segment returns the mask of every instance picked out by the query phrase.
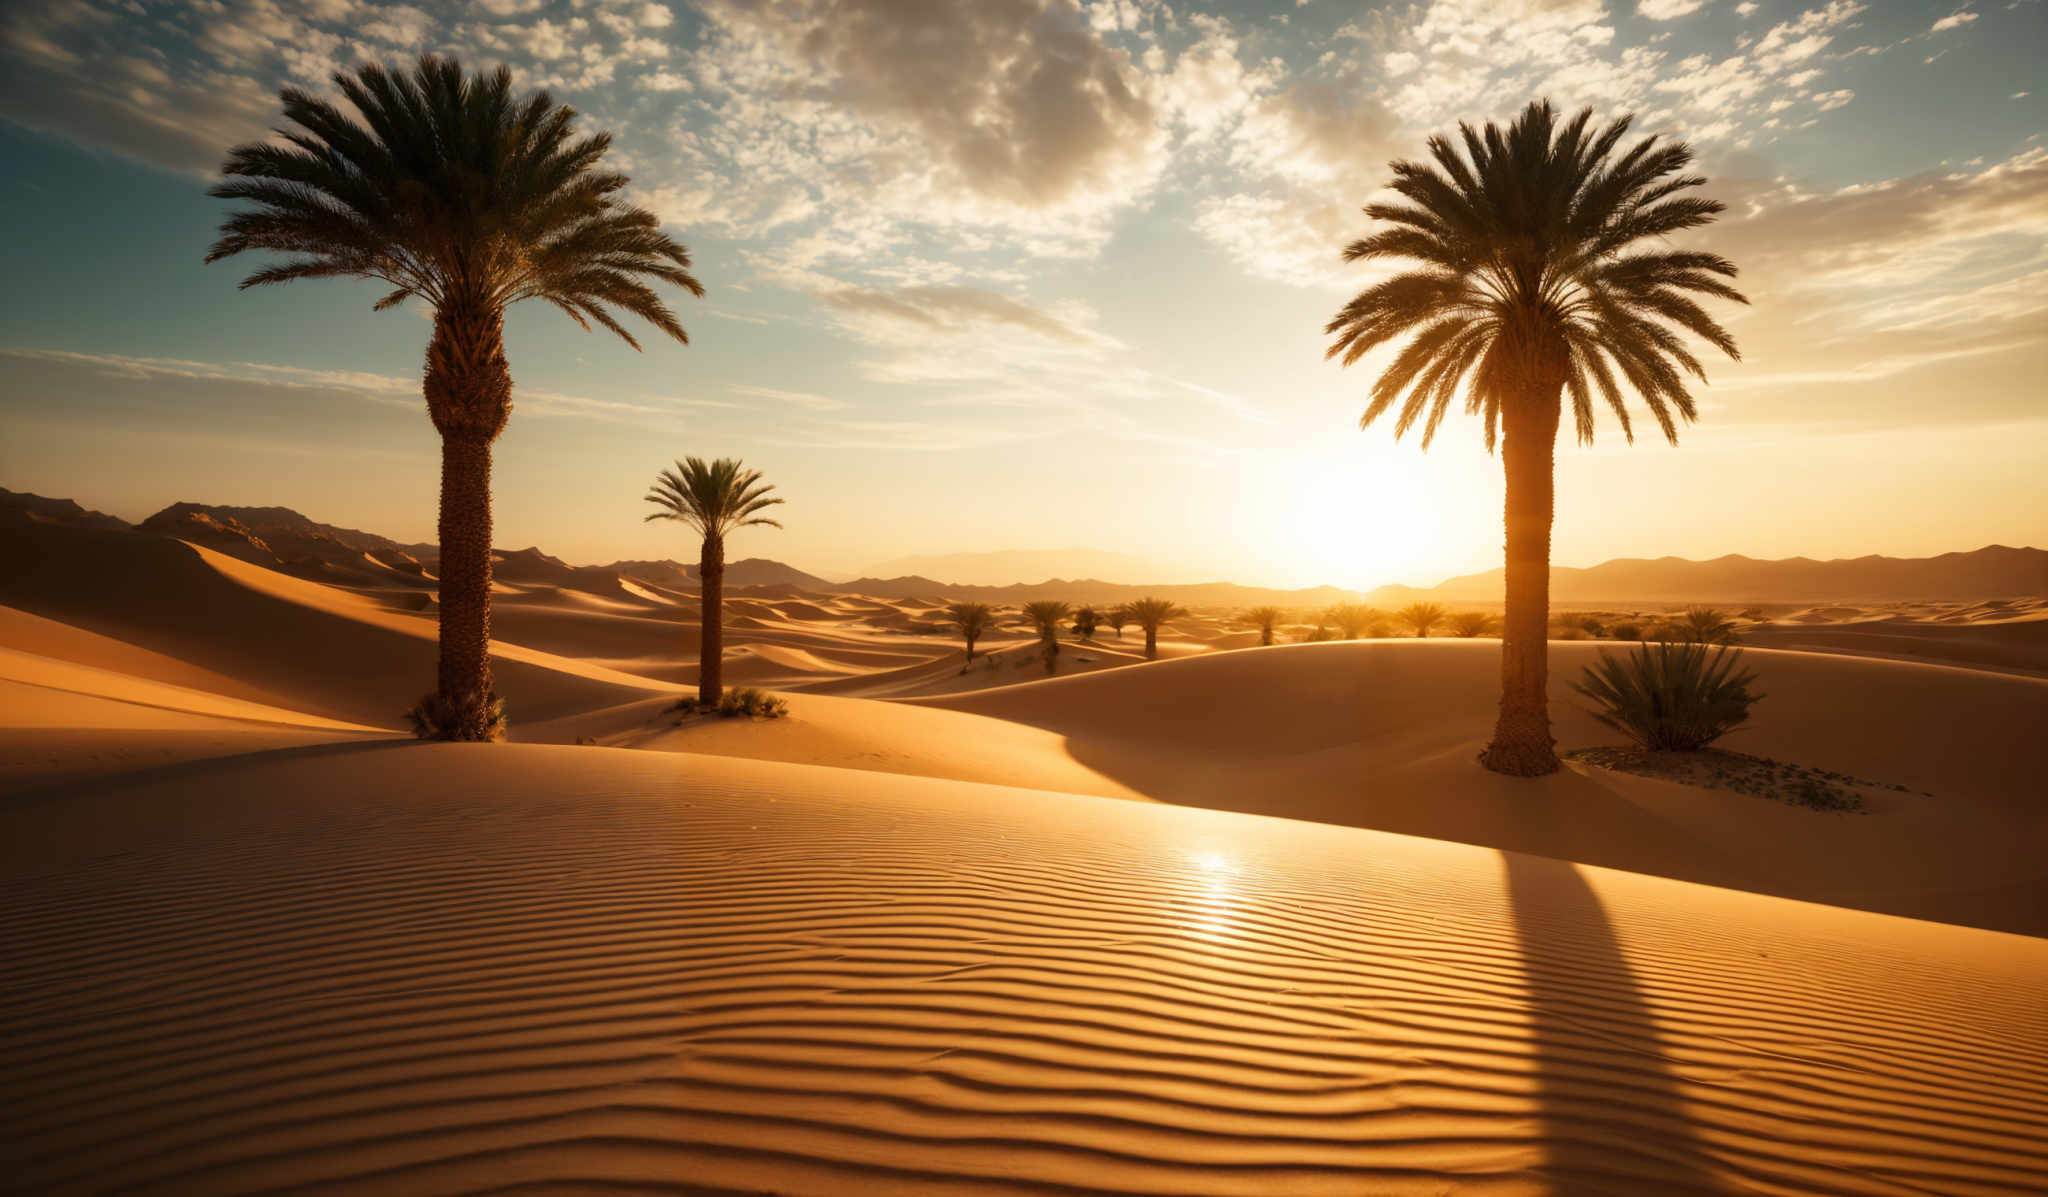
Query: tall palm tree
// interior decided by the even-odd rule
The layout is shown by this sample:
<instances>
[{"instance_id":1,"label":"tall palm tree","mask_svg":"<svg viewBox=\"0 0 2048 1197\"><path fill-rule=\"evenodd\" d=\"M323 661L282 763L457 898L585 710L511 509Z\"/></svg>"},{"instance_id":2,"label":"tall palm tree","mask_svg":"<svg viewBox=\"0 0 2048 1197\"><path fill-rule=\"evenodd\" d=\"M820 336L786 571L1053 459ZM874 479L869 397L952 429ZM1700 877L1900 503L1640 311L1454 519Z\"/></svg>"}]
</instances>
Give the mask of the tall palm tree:
<instances>
[{"instance_id":1,"label":"tall palm tree","mask_svg":"<svg viewBox=\"0 0 2048 1197\"><path fill-rule=\"evenodd\" d=\"M1501 695L1497 724L1480 761L1490 770L1536 776L1558 769L1547 708L1546 626L1555 439L1567 394L1579 442L1591 443L1596 392L1633 440L1625 392L1638 394L1674 445L1677 420L1697 417L1683 372L1704 380L1704 369L1673 327L1736 357L1736 342L1693 298L1697 295L1747 302L1728 282L1737 267L1719 254L1670 248L1662 238L1709 223L1724 205L1686 192L1705 181L1685 172L1693 157L1686 144L1646 137L1621 150L1632 117L1592 129L1590 109L1561 122L1547 100L1529 104L1508 128L1459 126L1462 148L1443 135L1428 140L1432 163L1392 162L1394 200L1366 204L1365 214L1388 225L1346 248L1345 260L1406 259L1417 265L1359 293L1324 328L1335 337L1326 354L1351 365L1377 346L1409 337L1374 384L1361 427L1398 405L1397 438L1420 419L1426 449L1454 395L1464 388L1466 413L1481 415L1488 450L1500 443L1505 475L1506 588Z\"/></svg>"},{"instance_id":2,"label":"tall palm tree","mask_svg":"<svg viewBox=\"0 0 2048 1197\"><path fill-rule=\"evenodd\" d=\"M1417 602L1404 607L1398 614L1402 622L1414 628L1418 638L1427 638L1430 628L1443 621L1448 613L1440 604L1429 602Z\"/></svg>"},{"instance_id":3,"label":"tall palm tree","mask_svg":"<svg viewBox=\"0 0 2048 1197\"><path fill-rule=\"evenodd\" d=\"M1271 606L1261 606L1246 610L1242 617L1246 625L1257 629L1261 634L1261 646L1271 646L1274 642L1276 627L1286 619L1285 613L1279 608Z\"/></svg>"},{"instance_id":4,"label":"tall palm tree","mask_svg":"<svg viewBox=\"0 0 2048 1197\"><path fill-rule=\"evenodd\" d=\"M958 601L950 604L946 609L946 618L958 628L965 640L967 661L973 661L976 643L991 625L996 609L989 603L968 601Z\"/></svg>"},{"instance_id":5,"label":"tall palm tree","mask_svg":"<svg viewBox=\"0 0 2048 1197\"><path fill-rule=\"evenodd\" d=\"M687 333L647 281L667 282L701 296L686 249L661 232L656 216L621 199L627 176L599 167L611 136L576 134L573 111L543 92L514 96L509 69L468 75L451 59L426 56L408 73L370 64L332 78L357 116L296 87L283 88L284 141L251 142L231 149L212 197L252 204L227 216L208 263L250 250L289 254L247 276L241 288L328 276L373 279L393 288L374 305L384 311L417 296L434 310L423 381L425 404L442 441L438 687L413 709L414 728L424 737L472 741L502 737L504 719L490 673L491 446L511 414L512 383L502 338L505 307L527 298L548 301L587 329L594 321L639 348L617 316L629 312L685 345Z\"/></svg>"},{"instance_id":6,"label":"tall palm tree","mask_svg":"<svg viewBox=\"0 0 2048 1197\"><path fill-rule=\"evenodd\" d=\"M1048 674L1055 672L1059 650L1058 633L1060 625L1072 612L1071 604L1058 600L1034 600L1023 605L1023 613L1036 627L1039 634L1043 661Z\"/></svg>"},{"instance_id":7,"label":"tall palm tree","mask_svg":"<svg viewBox=\"0 0 2048 1197\"><path fill-rule=\"evenodd\" d=\"M1145 658L1157 659L1157 634L1160 627L1165 621L1187 615L1187 610L1171 600L1147 596L1129 603L1130 618L1145 631Z\"/></svg>"},{"instance_id":8,"label":"tall palm tree","mask_svg":"<svg viewBox=\"0 0 2048 1197\"><path fill-rule=\"evenodd\" d=\"M737 459L719 459L710 463L691 457L660 473L644 500L661 509L645 517L646 521L671 520L686 524L701 536L699 576L700 598L699 703L716 705L722 694L722 608L726 537L740 528L759 526L782 528L778 521L758 514L785 501L771 496L774 486L762 482L759 471L745 469Z\"/></svg>"}]
</instances>

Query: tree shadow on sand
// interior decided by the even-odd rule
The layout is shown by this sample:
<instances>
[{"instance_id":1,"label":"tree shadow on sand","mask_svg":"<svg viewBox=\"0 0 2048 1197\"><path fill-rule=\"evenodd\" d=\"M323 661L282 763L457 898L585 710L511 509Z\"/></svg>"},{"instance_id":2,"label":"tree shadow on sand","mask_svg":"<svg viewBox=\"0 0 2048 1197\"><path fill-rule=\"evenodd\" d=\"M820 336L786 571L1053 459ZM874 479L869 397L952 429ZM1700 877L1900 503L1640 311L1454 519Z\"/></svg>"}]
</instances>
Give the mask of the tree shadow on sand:
<instances>
[{"instance_id":1,"label":"tree shadow on sand","mask_svg":"<svg viewBox=\"0 0 2048 1197\"><path fill-rule=\"evenodd\" d=\"M1545 1157L1542 1174L1561 1195L1715 1192L1726 1190L1684 1110L1676 1076L1647 1003L1599 899L1575 864L1517 853L1503 853L1510 902L1523 960L1531 1024L1531 1053Z\"/></svg>"}]
</instances>

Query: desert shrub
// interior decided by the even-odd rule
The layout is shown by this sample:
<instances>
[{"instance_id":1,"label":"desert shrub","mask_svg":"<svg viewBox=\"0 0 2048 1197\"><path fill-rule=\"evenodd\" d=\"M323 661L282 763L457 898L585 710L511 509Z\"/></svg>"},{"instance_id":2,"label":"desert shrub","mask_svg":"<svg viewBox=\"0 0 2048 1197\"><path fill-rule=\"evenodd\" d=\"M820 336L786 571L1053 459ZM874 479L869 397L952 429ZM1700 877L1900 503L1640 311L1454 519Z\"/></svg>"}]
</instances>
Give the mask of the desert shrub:
<instances>
[{"instance_id":1,"label":"desert shrub","mask_svg":"<svg viewBox=\"0 0 2048 1197\"><path fill-rule=\"evenodd\" d=\"M1319 623L1300 637L1300 642L1323 642L1333 640L1336 636L1329 627Z\"/></svg>"},{"instance_id":2,"label":"desert shrub","mask_svg":"<svg viewBox=\"0 0 2048 1197\"><path fill-rule=\"evenodd\" d=\"M1450 620L1450 627L1455 636L1463 638L1472 638L1486 634L1493 629L1494 620L1490 614L1483 612L1469 611L1454 614Z\"/></svg>"},{"instance_id":3,"label":"desert shrub","mask_svg":"<svg viewBox=\"0 0 2048 1197\"><path fill-rule=\"evenodd\" d=\"M1609 632L1612 638L1622 640L1640 640L1644 638L1644 625L1637 620L1625 619L1617 622L1610 627Z\"/></svg>"},{"instance_id":4,"label":"desert shrub","mask_svg":"<svg viewBox=\"0 0 2048 1197\"><path fill-rule=\"evenodd\" d=\"M788 705L782 698L754 687L728 688L722 695L716 709L721 717L780 718L788 714Z\"/></svg>"},{"instance_id":5,"label":"desert shrub","mask_svg":"<svg viewBox=\"0 0 2048 1197\"><path fill-rule=\"evenodd\" d=\"M1696 606L1690 608L1673 620L1674 638L1698 643L1727 644L1735 640L1735 623L1726 613L1712 607Z\"/></svg>"},{"instance_id":6,"label":"desert shrub","mask_svg":"<svg viewBox=\"0 0 2048 1197\"><path fill-rule=\"evenodd\" d=\"M1763 696L1749 689L1757 675L1740 669L1742 651L1724 646L1712 648L1697 642L1642 643L1620 658L1605 650L1571 687L1594 703L1588 710L1600 722L1619 731L1644 748L1658 750L1692 750L1702 748L1747 721L1751 705Z\"/></svg>"},{"instance_id":7,"label":"desert shrub","mask_svg":"<svg viewBox=\"0 0 2048 1197\"><path fill-rule=\"evenodd\" d=\"M492 693L472 692L450 698L437 692L425 696L406 714L415 736L423 740L458 741L500 741L505 738L508 724L502 700Z\"/></svg>"},{"instance_id":8,"label":"desert shrub","mask_svg":"<svg viewBox=\"0 0 2048 1197\"><path fill-rule=\"evenodd\" d=\"M1556 640L1575 641L1588 638L1586 633L1581 627L1574 625L1561 625L1554 629L1550 638Z\"/></svg>"},{"instance_id":9,"label":"desert shrub","mask_svg":"<svg viewBox=\"0 0 2048 1197\"><path fill-rule=\"evenodd\" d=\"M1758 622L1766 620L1766 613L1759 607L1751 607L1740 612L1741 618Z\"/></svg>"},{"instance_id":10,"label":"desert shrub","mask_svg":"<svg viewBox=\"0 0 2048 1197\"><path fill-rule=\"evenodd\" d=\"M678 699L667 708L668 713L684 715L713 714L727 718L745 717L774 719L784 717L789 711L785 700L773 694L754 687L733 688L727 687L716 703L704 703L694 696L686 696Z\"/></svg>"},{"instance_id":11,"label":"desert shrub","mask_svg":"<svg viewBox=\"0 0 2048 1197\"><path fill-rule=\"evenodd\" d=\"M1365 631L1366 637L1373 639L1388 638L1394 635L1393 626L1384 620L1379 620L1370 624Z\"/></svg>"}]
</instances>

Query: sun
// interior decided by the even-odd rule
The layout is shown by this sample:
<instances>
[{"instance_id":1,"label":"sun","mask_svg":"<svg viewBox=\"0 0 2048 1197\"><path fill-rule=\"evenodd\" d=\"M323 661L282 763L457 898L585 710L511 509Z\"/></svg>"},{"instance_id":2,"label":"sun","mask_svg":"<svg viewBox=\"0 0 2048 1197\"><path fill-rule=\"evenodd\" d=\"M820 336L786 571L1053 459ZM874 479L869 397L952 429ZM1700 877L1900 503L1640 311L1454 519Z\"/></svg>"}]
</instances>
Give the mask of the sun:
<instances>
[{"instance_id":1,"label":"sun","mask_svg":"<svg viewBox=\"0 0 2048 1197\"><path fill-rule=\"evenodd\" d=\"M1318 580L1349 587L1368 588L1392 581L1413 579L1419 570L1426 573L1442 538L1446 513L1440 492L1418 450L1397 448L1393 451L1360 450L1317 460L1315 473L1301 481L1289 535L1298 558L1312 563Z\"/></svg>"}]
</instances>

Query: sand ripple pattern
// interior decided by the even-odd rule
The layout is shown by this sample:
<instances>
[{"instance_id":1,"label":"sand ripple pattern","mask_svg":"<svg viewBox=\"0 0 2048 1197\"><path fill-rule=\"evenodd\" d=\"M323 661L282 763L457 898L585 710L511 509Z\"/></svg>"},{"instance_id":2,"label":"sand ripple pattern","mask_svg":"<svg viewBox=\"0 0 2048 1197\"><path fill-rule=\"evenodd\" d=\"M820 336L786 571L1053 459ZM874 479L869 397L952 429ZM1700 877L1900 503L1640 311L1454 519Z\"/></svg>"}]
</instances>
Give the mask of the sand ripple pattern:
<instances>
[{"instance_id":1,"label":"sand ripple pattern","mask_svg":"<svg viewBox=\"0 0 2048 1197\"><path fill-rule=\"evenodd\" d=\"M1322 1194L1480 1192L2018 1193L2048 1191L2048 941L1843 911L1424 840L1224 813L800 766L580 748L401 745L318 749L176 768L116 789L13 803L0 818L0 1188L34 1194L595 1192Z\"/></svg>"}]
</instances>

